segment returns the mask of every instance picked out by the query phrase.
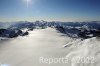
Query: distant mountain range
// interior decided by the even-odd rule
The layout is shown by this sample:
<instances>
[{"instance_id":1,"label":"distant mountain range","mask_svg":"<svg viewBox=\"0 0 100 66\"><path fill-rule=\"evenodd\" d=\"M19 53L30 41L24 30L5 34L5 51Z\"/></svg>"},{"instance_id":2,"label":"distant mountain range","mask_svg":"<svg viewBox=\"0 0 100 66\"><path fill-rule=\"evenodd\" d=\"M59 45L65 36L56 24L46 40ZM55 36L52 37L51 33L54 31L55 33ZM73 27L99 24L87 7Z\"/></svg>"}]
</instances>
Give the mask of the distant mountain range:
<instances>
[{"instance_id":1,"label":"distant mountain range","mask_svg":"<svg viewBox=\"0 0 100 66\"><path fill-rule=\"evenodd\" d=\"M19 22L0 22L0 37L4 37L11 38L19 36L19 35L22 36L28 35L28 31L30 30L39 29L44 29L48 27L54 28L55 29L62 33L67 34L65 35L73 38L83 38L84 39L94 37L100 37L100 21L96 21L86 22L53 22L39 21L33 22L21 21ZM27 29L27 31L25 32L22 31L25 29Z\"/></svg>"}]
</instances>

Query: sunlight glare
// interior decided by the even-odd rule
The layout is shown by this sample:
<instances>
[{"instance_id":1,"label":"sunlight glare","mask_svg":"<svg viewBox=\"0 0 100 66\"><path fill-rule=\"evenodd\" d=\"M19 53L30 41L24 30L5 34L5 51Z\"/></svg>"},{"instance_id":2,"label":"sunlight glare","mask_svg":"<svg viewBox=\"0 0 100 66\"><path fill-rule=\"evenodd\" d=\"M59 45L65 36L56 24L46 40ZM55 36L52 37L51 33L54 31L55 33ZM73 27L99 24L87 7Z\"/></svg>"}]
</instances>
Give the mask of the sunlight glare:
<instances>
[{"instance_id":1,"label":"sunlight glare","mask_svg":"<svg viewBox=\"0 0 100 66\"><path fill-rule=\"evenodd\" d=\"M28 7L31 1L32 0L25 0L27 4L27 8Z\"/></svg>"}]
</instances>

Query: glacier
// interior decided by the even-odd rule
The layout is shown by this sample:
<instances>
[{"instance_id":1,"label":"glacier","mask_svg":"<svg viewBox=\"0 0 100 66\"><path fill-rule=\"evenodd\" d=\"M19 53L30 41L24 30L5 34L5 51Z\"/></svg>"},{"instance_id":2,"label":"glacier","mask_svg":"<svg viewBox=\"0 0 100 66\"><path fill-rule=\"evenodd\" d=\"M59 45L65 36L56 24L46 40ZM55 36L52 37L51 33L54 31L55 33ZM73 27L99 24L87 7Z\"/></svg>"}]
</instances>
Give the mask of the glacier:
<instances>
[{"instance_id":1,"label":"glacier","mask_svg":"<svg viewBox=\"0 0 100 66\"><path fill-rule=\"evenodd\" d=\"M48 22L42 21L44 22L38 21L35 22L17 22L11 23L6 26L6 28L5 27L5 26L0 28L2 29L7 29L14 30L19 29L24 32L28 31L27 32L30 34L23 36L19 35L18 37L14 38L4 37L0 37L0 64L5 64L8 66L99 66L100 64L100 45L99 46L100 42L99 31L100 23L98 22L93 21L93 22L58 22ZM70 58L70 60L70 62L66 63L50 63L52 64L46 63L40 63L40 57L49 58ZM85 62L80 62L79 58L81 58L83 61L83 58L87 58L90 59L90 62L84 63ZM82 37L77 34L83 33L81 34L85 36L82 36ZM75 61L71 61L73 58L74 60ZM10 32L6 33L9 34L9 33Z\"/></svg>"}]
</instances>

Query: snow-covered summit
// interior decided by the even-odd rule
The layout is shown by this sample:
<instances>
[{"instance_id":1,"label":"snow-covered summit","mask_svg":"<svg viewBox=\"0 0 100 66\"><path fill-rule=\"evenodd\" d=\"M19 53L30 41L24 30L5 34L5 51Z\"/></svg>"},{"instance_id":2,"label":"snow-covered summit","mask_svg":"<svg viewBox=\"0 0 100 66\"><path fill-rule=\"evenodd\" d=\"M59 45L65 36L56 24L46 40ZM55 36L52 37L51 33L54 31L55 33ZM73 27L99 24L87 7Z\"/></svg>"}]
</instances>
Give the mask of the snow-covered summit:
<instances>
[{"instance_id":1,"label":"snow-covered summit","mask_svg":"<svg viewBox=\"0 0 100 66\"><path fill-rule=\"evenodd\" d=\"M34 30L34 29L44 29L48 27L54 28L60 32L66 34L68 36L73 38L84 38L85 40L86 38L91 38L91 37L99 37L100 36L100 22L99 21L92 21L92 22L46 22L46 21L27 22L27 21L24 22L24 21L23 22L21 21L21 22L13 22L13 23L8 23L9 26L6 26L7 25L7 22L6 25L4 25L5 23L3 24L3 23L1 23L3 25L6 26L6 28L8 31L10 31L12 30L15 31L15 30L24 30L27 29L29 31L29 30ZM0 29L0 31L3 29L3 27ZM6 33L8 34L12 32ZM5 28L5 27L4 27Z\"/></svg>"}]
</instances>

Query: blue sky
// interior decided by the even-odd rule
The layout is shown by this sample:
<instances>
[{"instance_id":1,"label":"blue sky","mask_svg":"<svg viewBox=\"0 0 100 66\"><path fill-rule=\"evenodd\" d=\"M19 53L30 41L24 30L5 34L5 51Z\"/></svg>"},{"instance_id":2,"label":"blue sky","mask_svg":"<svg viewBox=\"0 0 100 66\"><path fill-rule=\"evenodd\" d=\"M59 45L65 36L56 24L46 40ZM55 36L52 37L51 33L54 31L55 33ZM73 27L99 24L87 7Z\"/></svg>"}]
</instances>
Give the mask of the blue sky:
<instances>
[{"instance_id":1,"label":"blue sky","mask_svg":"<svg viewBox=\"0 0 100 66\"><path fill-rule=\"evenodd\" d=\"M24 0L0 0L0 21L32 21L39 20L54 21L97 21L95 20L99 21L100 19L100 0L31 0L28 4L28 5L27 7L27 2Z\"/></svg>"}]
</instances>

